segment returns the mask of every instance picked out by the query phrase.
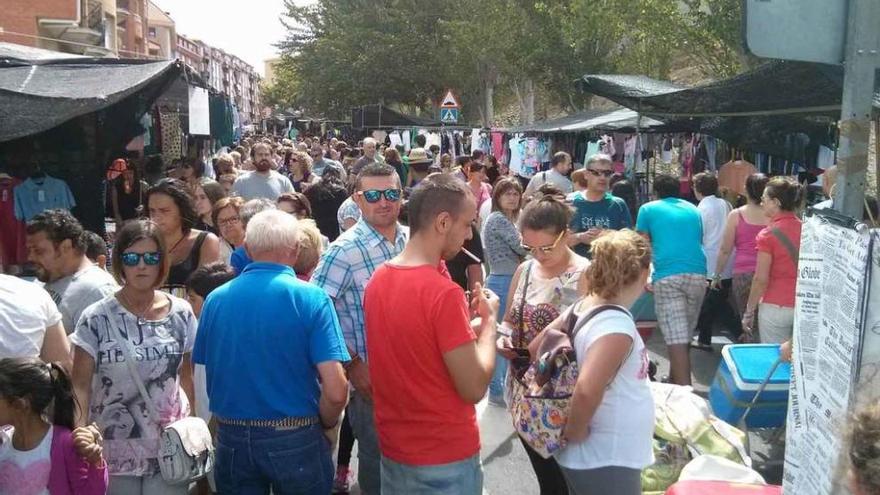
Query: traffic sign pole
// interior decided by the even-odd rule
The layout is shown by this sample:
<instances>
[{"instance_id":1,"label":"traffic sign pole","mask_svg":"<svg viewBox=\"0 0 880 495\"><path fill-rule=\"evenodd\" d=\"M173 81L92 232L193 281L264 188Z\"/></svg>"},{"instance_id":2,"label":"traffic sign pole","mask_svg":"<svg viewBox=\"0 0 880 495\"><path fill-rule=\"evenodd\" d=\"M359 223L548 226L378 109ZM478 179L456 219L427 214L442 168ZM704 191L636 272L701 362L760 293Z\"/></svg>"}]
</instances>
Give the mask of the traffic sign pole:
<instances>
[{"instance_id":1,"label":"traffic sign pole","mask_svg":"<svg viewBox=\"0 0 880 495\"><path fill-rule=\"evenodd\" d=\"M869 140L876 69L880 66L880 32L877 28L877 23L880 18L880 3L875 0L849 0L844 69L844 83L840 122L839 121L840 141L838 152L838 176L834 204L835 209L855 219L862 218L867 169Z\"/></svg>"}]
</instances>

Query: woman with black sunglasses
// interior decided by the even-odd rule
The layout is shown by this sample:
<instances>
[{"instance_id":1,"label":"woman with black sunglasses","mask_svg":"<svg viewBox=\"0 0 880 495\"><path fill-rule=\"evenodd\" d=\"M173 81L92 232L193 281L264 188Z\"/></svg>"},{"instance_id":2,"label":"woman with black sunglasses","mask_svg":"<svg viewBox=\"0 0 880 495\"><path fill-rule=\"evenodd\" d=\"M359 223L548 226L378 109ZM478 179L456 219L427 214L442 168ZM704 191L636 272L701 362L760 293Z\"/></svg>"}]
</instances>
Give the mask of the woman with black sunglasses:
<instances>
[{"instance_id":1,"label":"woman with black sunglasses","mask_svg":"<svg viewBox=\"0 0 880 495\"><path fill-rule=\"evenodd\" d=\"M156 224L147 219L127 222L117 234L112 256L113 273L122 288L84 311L71 338L74 348L73 384L80 403L78 426L95 422L105 439L104 450L110 476L109 494L187 494L187 486L172 486L165 483L159 471L158 459L159 435L165 426L189 415L194 396L190 356L196 333L196 319L189 304L184 300L158 290L169 271L169 259L163 235ZM129 366L130 354L135 356L134 369L148 394L142 394Z\"/></svg>"}]
</instances>

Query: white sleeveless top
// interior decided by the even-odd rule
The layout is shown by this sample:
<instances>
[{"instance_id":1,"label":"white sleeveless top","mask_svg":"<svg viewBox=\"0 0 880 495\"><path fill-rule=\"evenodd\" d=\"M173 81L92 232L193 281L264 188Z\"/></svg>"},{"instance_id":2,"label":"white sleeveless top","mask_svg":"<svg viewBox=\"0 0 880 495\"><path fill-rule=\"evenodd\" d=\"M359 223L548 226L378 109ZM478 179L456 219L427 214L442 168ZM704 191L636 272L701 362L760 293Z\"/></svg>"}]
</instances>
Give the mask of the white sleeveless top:
<instances>
[{"instance_id":1,"label":"white sleeveless top","mask_svg":"<svg viewBox=\"0 0 880 495\"><path fill-rule=\"evenodd\" d=\"M606 310L598 314L580 329L574 343L579 367L582 367L589 348L600 338L610 334L620 333L632 337L633 346L611 383L606 389L601 402L592 418L588 437L583 441L569 444L555 456L558 463L565 468L583 470L611 466L641 469L654 463L652 444L654 428L654 407L648 381L648 354L631 315L622 311ZM578 315L579 319L585 317L585 313Z\"/></svg>"}]
</instances>

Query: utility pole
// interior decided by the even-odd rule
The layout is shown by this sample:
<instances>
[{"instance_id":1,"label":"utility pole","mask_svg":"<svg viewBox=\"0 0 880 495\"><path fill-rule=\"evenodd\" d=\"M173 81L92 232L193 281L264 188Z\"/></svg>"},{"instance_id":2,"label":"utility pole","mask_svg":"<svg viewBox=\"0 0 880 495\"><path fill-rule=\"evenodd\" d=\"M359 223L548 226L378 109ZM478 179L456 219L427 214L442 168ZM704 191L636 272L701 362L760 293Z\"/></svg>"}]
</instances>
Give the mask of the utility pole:
<instances>
[{"instance_id":1,"label":"utility pole","mask_svg":"<svg viewBox=\"0 0 880 495\"><path fill-rule=\"evenodd\" d=\"M847 27L844 66L844 84L839 128L840 138L838 153L838 175L834 205L836 210L855 219L861 220L865 193L869 142L876 71L880 64L880 0L850 0L848 4Z\"/></svg>"}]
</instances>

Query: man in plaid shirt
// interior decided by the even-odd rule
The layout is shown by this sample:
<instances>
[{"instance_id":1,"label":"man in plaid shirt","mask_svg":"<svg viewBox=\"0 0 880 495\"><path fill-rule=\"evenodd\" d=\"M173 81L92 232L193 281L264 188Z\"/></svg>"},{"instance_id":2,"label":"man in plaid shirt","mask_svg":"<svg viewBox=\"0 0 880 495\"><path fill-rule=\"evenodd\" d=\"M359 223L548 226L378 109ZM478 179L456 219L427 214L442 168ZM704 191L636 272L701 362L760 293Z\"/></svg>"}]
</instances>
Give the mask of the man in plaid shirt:
<instances>
[{"instance_id":1,"label":"man in plaid shirt","mask_svg":"<svg viewBox=\"0 0 880 495\"><path fill-rule=\"evenodd\" d=\"M322 257L312 277L312 283L322 287L333 300L352 360L345 366L349 381L354 388L347 412L358 446L359 473L358 480L362 492L368 495L380 495L380 452L374 422L364 325L363 298L366 285L375 270L402 251L406 243L408 233L397 221L401 206L402 190L399 177L394 168L384 164L374 163L363 167L357 178L353 198L362 212L361 219L332 243Z\"/></svg>"}]
</instances>

